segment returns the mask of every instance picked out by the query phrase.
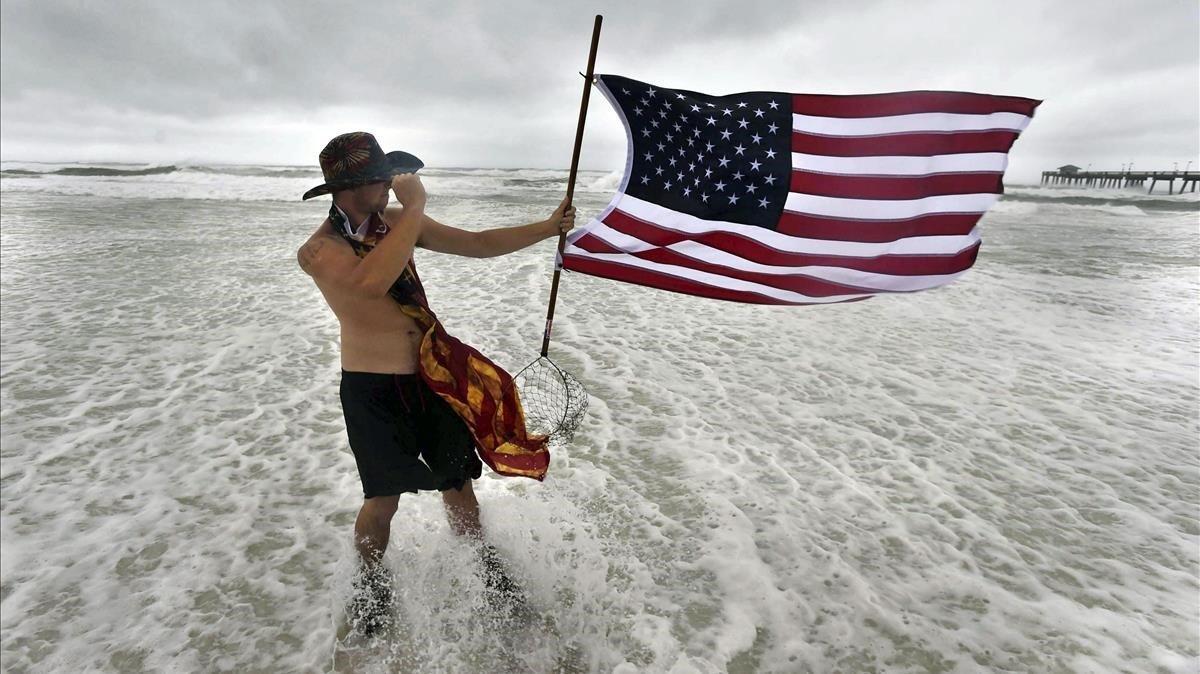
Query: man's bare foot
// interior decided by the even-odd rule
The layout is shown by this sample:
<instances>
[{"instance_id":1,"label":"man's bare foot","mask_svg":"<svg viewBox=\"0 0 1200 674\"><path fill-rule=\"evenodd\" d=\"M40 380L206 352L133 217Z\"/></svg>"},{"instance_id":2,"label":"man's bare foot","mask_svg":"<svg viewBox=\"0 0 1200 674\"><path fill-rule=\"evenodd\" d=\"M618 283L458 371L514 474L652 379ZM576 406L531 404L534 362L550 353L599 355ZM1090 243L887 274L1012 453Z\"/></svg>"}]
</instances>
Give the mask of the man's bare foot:
<instances>
[{"instance_id":1,"label":"man's bare foot","mask_svg":"<svg viewBox=\"0 0 1200 674\"><path fill-rule=\"evenodd\" d=\"M391 621L392 589L391 577L382 563L376 563L369 566L361 566L355 575L352 586L352 595L347 609L353 629L365 636L372 637L387 627Z\"/></svg>"},{"instance_id":2,"label":"man's bare foot","mask_svg":"<svg viewBox=\"0 0 1200 674\"><path fill-rule=\"evenodd\" d=\"M511 578L505 565L495 547L487 543L481 543L479 550L479 559L482 569L482 576L486 587L485 596L492 608L506 614L514 615L525 609L527 605L525 594L518 584Z\"/></svg>"}]
</instances>

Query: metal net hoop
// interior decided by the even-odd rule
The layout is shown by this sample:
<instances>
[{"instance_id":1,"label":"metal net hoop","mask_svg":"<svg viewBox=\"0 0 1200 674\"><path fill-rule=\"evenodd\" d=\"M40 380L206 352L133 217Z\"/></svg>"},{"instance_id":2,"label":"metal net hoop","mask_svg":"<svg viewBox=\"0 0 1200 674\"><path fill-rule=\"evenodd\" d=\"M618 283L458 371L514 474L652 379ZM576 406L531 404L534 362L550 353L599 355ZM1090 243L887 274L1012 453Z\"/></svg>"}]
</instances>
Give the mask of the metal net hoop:
<instances>
[{"instance_id":1,"label":"metal net hoop","mask_svg":"<svg viewBox=\"0 0 1200 674\"><path fill-rule=\"evenodd\" d=\"M512 377L524 412L527 430L531 434L547 435L552 441L565 442L571 439L580 426L588 407L588 396L582 384L574 377L560 368L548 356L541 356Z\"/></svg>"}]
</instances>

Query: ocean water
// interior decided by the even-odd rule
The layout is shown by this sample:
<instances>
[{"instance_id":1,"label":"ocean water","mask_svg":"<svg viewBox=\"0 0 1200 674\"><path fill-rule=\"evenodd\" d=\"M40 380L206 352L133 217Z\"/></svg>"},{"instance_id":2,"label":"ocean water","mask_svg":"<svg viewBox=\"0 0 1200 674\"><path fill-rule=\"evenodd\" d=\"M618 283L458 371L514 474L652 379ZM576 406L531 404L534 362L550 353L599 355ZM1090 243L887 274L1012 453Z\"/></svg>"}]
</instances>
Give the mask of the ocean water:
<instances>
[{"instance_id":1,"label":"ocean water","mask_svg":"<svg viewBox=\"0 0 1200 674\"><path fill-rule=\"evenodd\" d=\"M826 307L761 307L704 300L567 273L562 279L550 357L588 387L590 412L575 440L556 448L544 483L485 474L476 484L489 537L513 563L543 616L536 628L508 632L485 617L468 546L452 536L436 495L404 496L394 522L387 563L395 575L401 628L383 638L357 671L452 672L1200 672L1200 204L1195 196L1014 186L983 221L984 244L976 267L961 281L936 291ZM347 664L334 658L334 630L354 560L350 529L362 496L337 397L338 332L335 320L294 260L295 249L322 221L328 200L298 201L320 172L305 167L94 167L4 163L0 171L0 653L4 672L327 671ZM514 372L537 356L552 272L553 240L505 257L476 260L418 250L416 258L432 304L450 331ZM468 230L519 224L548 216L566 191L564 170L428 169L429 215ZM616 172L583 172L575 196L581 222L600 212L620 180Z\"/></svg>"}]
</instances>

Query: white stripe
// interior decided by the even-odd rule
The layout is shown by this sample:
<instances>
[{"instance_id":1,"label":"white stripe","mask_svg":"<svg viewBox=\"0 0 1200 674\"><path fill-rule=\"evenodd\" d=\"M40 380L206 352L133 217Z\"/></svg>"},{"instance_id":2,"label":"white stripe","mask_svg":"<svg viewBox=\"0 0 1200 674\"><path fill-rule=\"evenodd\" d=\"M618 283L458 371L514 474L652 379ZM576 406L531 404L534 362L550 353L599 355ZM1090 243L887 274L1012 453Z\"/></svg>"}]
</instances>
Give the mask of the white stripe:
<instances>
[{"instance_id":1,"label":"white stripe","mask_svg":"<svg viewBox=\"0 0 1200 674\"><path fill-rule=\"evenodd\" d=\"M970 194L934 196L911 200L882 200L839 198L796 193L789 193L785 203L785 210L796 213L828 217L862 220L903 220L931 214L958 213L983 213L998 201L1000 194Z\"/></svg>"},{"instance_id":2,"label":"white stripe","mask_svg":"<svg viewBox=\"0 0 1200 674\"><path fill-rule=\"evenodd\" d=\"M726 277L683 267L652 262L624 254L608 254L592 253L569 245L564 251L564 257L578 257L595 259L630 267L635 267L697 282L713 287L739 291L751 292L793 303L834 303L862 297L867 297L872 294L853 294L825 297L813 297L760 284Z\"/></svg>"},{"instance_id":3,"label":"white stripe","mask_svg":"<svg viewBox=\"0 0 1200 674\"><path fill-rule=\"evenodd\" d=\"M877 290L898 291L914 291L936 287L954 281L962 272L946 275L894 275L823 265L779 266L757 263L719 249L696 242L688 241L670 245L664 248L696 260L743 271L776 275L801 275L834 283ZM656 247L612 229L601 223L588 233L612 246L628 253L648 251ZM582 255L591 257L599 255L574 246ZM962 251L954 251L946 254L952 254Z\"/></svg>"},{"instance_id":4,"label":"white stripe","mask_svg":"<svg viewBox=\"0 0 1200 674\"><path fill-rule=\"evenodd\" d=\"M876 176L897 175L914 176L947 173L969 173L988 172L1001 173L1007 168L1008 158L1007 153L972 153L926 156L888 156L842 157L815 155L792 152L792 168L830 174Z\"/></svg>"},{"instance_id":5,"label":"white stripe","mask_svg":"<svg viewBox=\"0 0 1200 674\"><path fill-rule=\"evenodd\" d=\"M690 236L711 232L727 232L743 236L784 252L855 257L873 257L889 254L916 255L934 255L960 251L979 243L980 236L977 228L964 235L926 236L908 237L889 242L860 242L802 238L791 236L758 226L715 220L705 220L618 192L604 213L582 227L578 227L568 234L567 241L572 243L598 225L603 226L601 219L613 210L618 209L631 216L671 231Z\"/></svg>"},{"instance_id":6,"label":"white stripe","mask_svg":"<svg viewBox=\"0 0 1200 674\"><path fill-rule=\"evenodd\" d=\"M941 113L920 113L890 116L859 118L822 117L793 113L793 131L830 136L872 136L901 133L1000 130L1023 131L1032 118L1025 115L1009 112L997 112L986 114Z\"/></svg>"}]
</instances>

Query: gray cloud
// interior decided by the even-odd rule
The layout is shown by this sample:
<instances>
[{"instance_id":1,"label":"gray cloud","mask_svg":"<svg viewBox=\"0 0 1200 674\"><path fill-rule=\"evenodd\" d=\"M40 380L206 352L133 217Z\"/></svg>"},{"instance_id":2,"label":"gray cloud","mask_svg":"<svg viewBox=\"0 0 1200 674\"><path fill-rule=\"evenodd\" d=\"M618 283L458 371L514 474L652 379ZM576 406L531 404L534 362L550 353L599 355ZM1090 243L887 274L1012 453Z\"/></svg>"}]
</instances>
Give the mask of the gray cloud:
<instances>
[{"instance_id":1,"label":"gray cloud","mask_svg":"<svg viewBox=\"0 0 1200 674\"><path fill-rule=\"evenodd\" d=\"M593 14L606 15L597 68L669 86L715 93L761 90L849 93L926 88L962 89L1043 98L1047 101L1013 154L1013 169L1029 179L1048 162L1119 164L1137 155L1139 166L1193 158L1200 152L1198 9L1196 2L1169 0L1128 5L1084 2L758 2L705 6L680 0L655 3L523 3L417 2L389 5L313 2L100 3L6 0L0 7L0 149L4 159L260 162L309 163L329 136L357 127L374 131L387 144L413 150L436 166L565 166L569 161ZM583 159L584 167L620 169L624 154L623 131L603 100L593 96Z\"/></svg>"}]
</instances>

